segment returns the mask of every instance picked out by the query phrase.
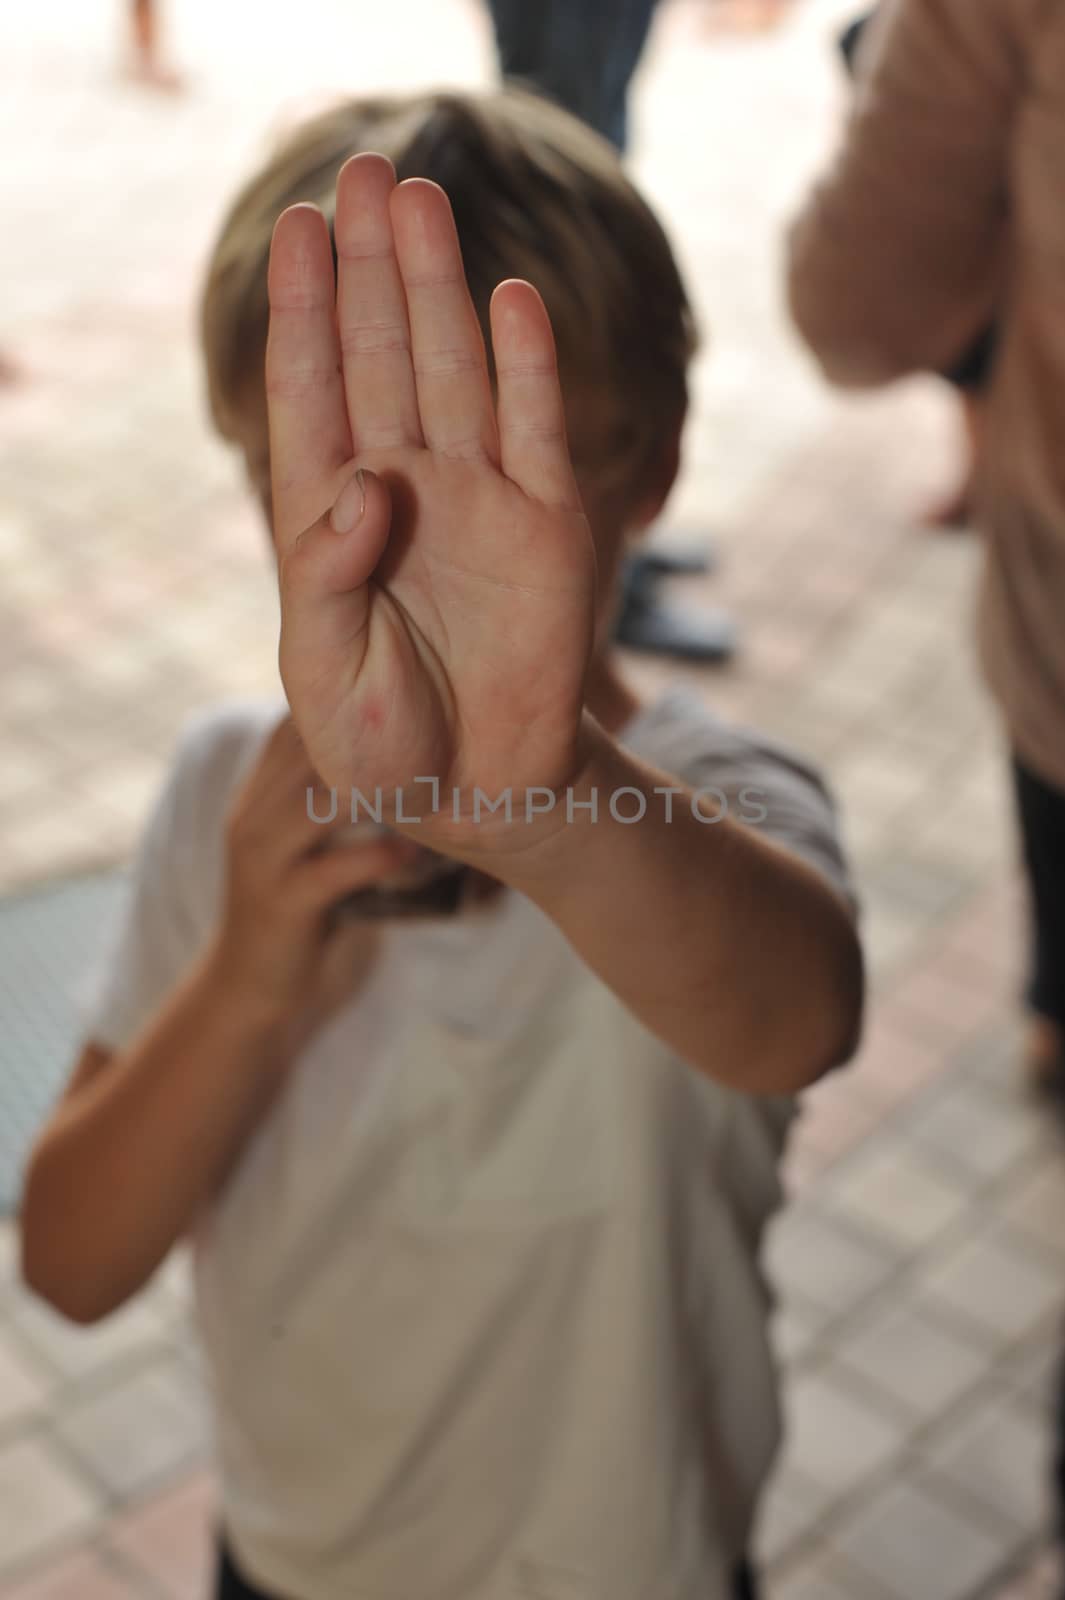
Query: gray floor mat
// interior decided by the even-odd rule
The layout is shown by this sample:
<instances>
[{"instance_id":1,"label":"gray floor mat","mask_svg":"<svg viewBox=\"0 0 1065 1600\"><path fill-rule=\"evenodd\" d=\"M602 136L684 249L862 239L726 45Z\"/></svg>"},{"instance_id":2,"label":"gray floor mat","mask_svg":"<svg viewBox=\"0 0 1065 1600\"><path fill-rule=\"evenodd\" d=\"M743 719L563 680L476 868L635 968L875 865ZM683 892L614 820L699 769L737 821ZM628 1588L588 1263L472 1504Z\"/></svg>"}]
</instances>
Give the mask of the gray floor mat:
<instances>
[{"instance_id":1,"label":"gray floor mat","mask_svg":"<svg viewBox=\"0 0 1065 1600\"><path fill-rule=\"evenodd\" d=\"M42 890L0 900L0 1212L13 1210L20 1189L22 1171L30 1143L66 1079L79 1038L81 1018L89 981L103 946L111 936L128 880L121 871L111 871L52 884Z\"/></svg>"}]
</instances>

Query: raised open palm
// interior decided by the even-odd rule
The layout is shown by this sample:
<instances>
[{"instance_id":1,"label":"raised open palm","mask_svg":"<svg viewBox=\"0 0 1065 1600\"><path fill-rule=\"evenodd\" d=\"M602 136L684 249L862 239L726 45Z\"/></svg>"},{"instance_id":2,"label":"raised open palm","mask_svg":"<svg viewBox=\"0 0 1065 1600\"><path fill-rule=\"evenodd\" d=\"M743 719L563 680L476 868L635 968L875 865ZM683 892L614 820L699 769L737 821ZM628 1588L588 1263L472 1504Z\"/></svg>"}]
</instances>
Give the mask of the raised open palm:
<instances>
[{"instance_id":1,"label":"raised open palm","mask_svg":"<svg viewBox=\"0 0 1065 1600\"><path fill-rule=\"evenodd\" d=\"M338 261L336 281L325 218L312 206L292 206L277 222L271 254L267 377L274 520L281 569L281 672L293 715L317 771L333 787L403 792L404 811L431 810L431 790L417 778L438 778L447 815L425 815L421 837L462 844L451 814L455 787L468 805L477 787L489 795L564 786L578 763L583 686L594 630L595 556L569 457L551 326L537 291L516 279L498 286L490 310L498 394L493 398L482 335L468 290L450 204L440 187L418 178L399 185L386 158L363 154L348 161L338 178L335 233Z\"/></svg>"}]
</instances>

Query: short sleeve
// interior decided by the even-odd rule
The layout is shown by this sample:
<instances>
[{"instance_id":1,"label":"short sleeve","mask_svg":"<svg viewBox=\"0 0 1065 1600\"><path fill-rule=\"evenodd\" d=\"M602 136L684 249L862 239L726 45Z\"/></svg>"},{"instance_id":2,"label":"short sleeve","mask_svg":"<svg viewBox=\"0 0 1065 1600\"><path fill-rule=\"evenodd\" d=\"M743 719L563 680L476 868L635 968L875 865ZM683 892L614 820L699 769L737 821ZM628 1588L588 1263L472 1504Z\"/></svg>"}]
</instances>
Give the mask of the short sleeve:
<instances>
[{"instance_id":1,"label":"short sleeve","mask_svg":"<svg viewBox=\"0 0 1065 1600\"><path fill-rule=\"evenodd\" d=\"M186 849L193 824L192 776L203 731L199 724L184 735L175 760L152 809L129 872L126 890L117 908L115 921L104 933L95 967L84 989L81 1011L82 1032L84 1039L114 1052L125 1048L145 1026L192 963L202 941L193 909L194 894Z\"/></svg>"},{"instance_id":2,"label":"short sleeve","mask_svg":"<svg viewBox=\"0 0 1065 1600\"><path fill-rule=\"evenodd\" d=\"M843 846L840 819L835 800L823 777L806 761L783 747L751 737L739 740L731 761L718 767L718 780L726 790L732 785L737 803L734 815L815 868L856 913L857 897Z\"/></svg>"},{"instance_id":3,"label":"short sleeve","mask_svg":"<svg viewBox=\"0 0 1065 1600\"><path fill-rule=\"evenodd\" d=\"M840 821L835 801L818 770L798 753L760 733L720 721L692 694L676 690L642 717L635 730L636 737L624 741L640 754L697 791L705 791L699 805L709 816L726 815L758 831L812 866L856 913L857 902L842 843Z\"/></svg>"},{"instance_id":4,"label":"short sleeve","mask_svg":"<svg viewBox=\"0 0 1065 1600\"><path fill-rule=\"evenodd\" d=\"M225 824L233 795L251 768L267 737L286 709L282 701L250 699L229 701L194 718L183 731L169 774L156 801L135 856L117 922L102 942L100 959L85 990L81 1011L82 1037L112 1051L126 1048L153 1016L205 947L219 916L224 885Z\"/></svg>"}]
</instances>

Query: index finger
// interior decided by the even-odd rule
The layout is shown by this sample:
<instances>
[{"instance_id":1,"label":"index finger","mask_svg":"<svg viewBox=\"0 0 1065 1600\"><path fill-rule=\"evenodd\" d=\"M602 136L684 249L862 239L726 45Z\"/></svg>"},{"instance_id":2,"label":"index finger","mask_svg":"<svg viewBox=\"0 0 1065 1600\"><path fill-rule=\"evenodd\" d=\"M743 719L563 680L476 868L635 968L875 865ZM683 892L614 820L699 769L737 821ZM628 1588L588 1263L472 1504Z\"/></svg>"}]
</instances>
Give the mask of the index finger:
<instances>
[{"instance_id":1,"label":"index finger","mask_svg":"<svg viewBox=\"0 0 1065 1600\"><path fill-rule=\"evenodd\" d=\"M345 400L335 316L335 286L331 243L324 216L315 206L300 204L284 210L275 227L271 247L268 277L270 313L266 360L266 381L275 539L282 556L290 550L299 534L321 517L335 499L340 471L352 458L352 444Z\"/></svg>"}]
</instances>

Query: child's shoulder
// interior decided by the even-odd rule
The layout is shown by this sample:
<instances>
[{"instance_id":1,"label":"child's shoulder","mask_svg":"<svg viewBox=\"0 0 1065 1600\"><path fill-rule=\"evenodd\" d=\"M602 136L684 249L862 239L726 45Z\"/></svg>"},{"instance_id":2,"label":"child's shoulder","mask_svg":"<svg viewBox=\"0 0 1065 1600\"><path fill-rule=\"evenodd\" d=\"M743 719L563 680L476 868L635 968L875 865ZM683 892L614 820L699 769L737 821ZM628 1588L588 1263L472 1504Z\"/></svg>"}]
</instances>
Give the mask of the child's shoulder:
<instances>
[{"instance_id":1,"label":"child's shoulder","mask_svg":"<svg viewBox=\"0 0 1065 1600\"><path fill-rule=\"evenodd\" d=\"M180 731L170 766L170 784L188 797L197 796L203 802L226 800L243 780L270 734L287 709L279 697L231 698L199 710L189 717Z\"/></svg>"},{"instance_id":2,"label":"child's shoulder","mask_svg":"<svg viewBox=\"0 0 1065 1600\"><path fill-rule=\"evenodd\" d=\"M711 762L723 785L731 777L748 781L752 773L778 784L806 786L827 798L828 788L816 765L793 747L754 727L730 721L714 711L694 690L675 686L640 711L622 735L623 742L639 754L654 752L658 758L669 757L669 769L679 776L701 776Z\"/></svg>"},{"instance_id":3,"label":"child's shoulder","mask_svg":"<svg viewBox=\"0 0 1065 1600\"><path fill-rule=\"evenodd\" d=\"M729 815L754 826L816 867L849 899L853 898L844 856L838 812L832 793L815 763L789 745L756 728L738 724L718 715L692 690L674 687L641 711L620 738L633 752L695 789L707 791L704 811L710 816Z\"/></svg>"},{"instance_id":4,"label":"child's shoulder","mask_svg":"<svg viewBox=\"0 0 1065 1600\"><path fill-rule=\"evenodd\" d=\"M229 699L193 713L181 729L142 842L141 857L158 858L162 854L179 864L178 870L197 882L216 865L221 852L224 827L232 800L273 728L287 709L281 698Z\"/></svg>"}]
</instances>

